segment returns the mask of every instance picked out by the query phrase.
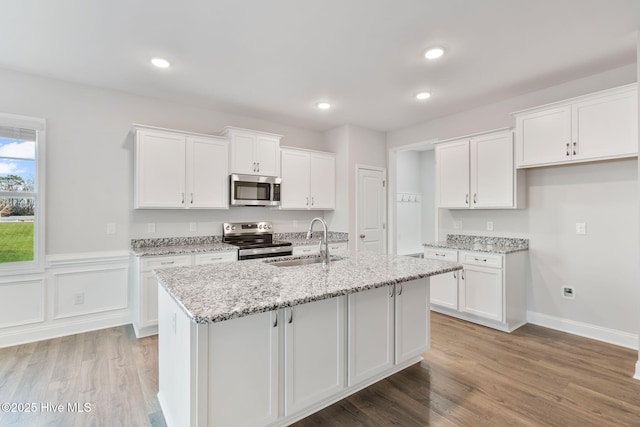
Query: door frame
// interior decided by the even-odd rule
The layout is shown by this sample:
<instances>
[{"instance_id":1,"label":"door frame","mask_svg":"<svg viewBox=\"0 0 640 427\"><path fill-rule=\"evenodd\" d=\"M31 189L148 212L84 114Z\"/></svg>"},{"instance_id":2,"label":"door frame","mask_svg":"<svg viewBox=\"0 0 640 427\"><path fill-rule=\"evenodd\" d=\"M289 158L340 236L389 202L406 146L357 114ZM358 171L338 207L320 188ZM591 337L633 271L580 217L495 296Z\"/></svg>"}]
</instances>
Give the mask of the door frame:
<instances>
[{"instance_id":1,"label":"door frame","mask_svg":"<svg viewBox=\"0 0 640 427\"><path fill-rule=\"evenodd\" d=\"M438 137L428 140L395 147L389 149L387 155L389 172L387 176L387 206L388 210L387 217L387 250L388 254L397 254L396 240L397 218L396 196L397 192L397 153L403 151L435 149L435 143L439 141ZM439 227L439 211L434 202L435 215L434 216L435 236L438 237Z\"/></svg>"},{"instance_id":2,"label":"door frame","mask_svg":"<svg viewBox=\"0 0 640 427\"><path fill-rule=\"evenodd\" d=\"M383 253L389 253L388 236L389 229L388 218L388 197L389 177L387 172L387 168L356 163L355 168L355 196L354 203L355 207L354 212L355 212L354 225L354 238L355 244L354 250L358 250L359 234L359 180L358 178L360 170L370 170L382 172L385 181L384 192L382 199L384 205L382 208L383 216L383 220L385 227L383 234L382 232L384 249Z\"/></svg>"}]
</instances>

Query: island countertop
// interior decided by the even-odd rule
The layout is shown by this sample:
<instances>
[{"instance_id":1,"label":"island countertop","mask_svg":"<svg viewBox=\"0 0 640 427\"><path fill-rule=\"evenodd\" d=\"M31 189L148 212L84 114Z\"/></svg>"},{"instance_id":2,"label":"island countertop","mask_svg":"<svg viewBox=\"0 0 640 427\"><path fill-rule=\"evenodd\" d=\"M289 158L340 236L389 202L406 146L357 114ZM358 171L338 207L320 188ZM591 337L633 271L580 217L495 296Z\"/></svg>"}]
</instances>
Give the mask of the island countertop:
<instances>
[{"instance_id":1,"label":"island countertop","mask_svg":"<svg viewBox=\"0 0 640 427\"><path fill-rule=\"evenodd\" d=\"M385 255L363 252L341 251L335 254L343 259L332 261L326 270L319 264L290 267L278 267L270 264L275 258L241 261L232 263L172 268L155 271L160 283L177 302L193 322L202 324L223 321L256 313L268 311L408 281L462 269L461 265L449 262L419 259L405 256ZM302 257L284 257L278 259L297 258Z\"/></svg>"}]
</instances>

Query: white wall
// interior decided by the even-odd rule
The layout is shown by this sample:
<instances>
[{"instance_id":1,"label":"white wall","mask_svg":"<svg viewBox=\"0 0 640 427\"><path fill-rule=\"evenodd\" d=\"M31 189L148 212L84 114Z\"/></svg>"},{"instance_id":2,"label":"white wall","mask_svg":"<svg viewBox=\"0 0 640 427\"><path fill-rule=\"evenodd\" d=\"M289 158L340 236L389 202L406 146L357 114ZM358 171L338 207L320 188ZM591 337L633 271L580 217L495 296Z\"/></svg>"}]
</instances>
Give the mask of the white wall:
<instances>
[{"instance_id":1,"label":"white wall","mask_svg":"<svg viewBox=\"0 0 640 427\"><path fill-rule=\"evenodd\" d=\"M349 199L354 192L349 186L344 184L349 182L349 177L350 173L349 166L349 151L348 126L343 126L325 132L325 143L327 150L336 154L336 207L334 211L329 211L325 213L325 218L330 229L334 231L349 232Z\"/></svg>"},{"instance_id":2,"label":"white wall","mask_svg":"<svg viewBox=\"0 0 640 427\"><path fill-rule=\"evenodd\" d=\"M292 227L297 223L307 222L313 214L306 212L281 212L264 208L235 208L224 211L157 211L132 209L132 140L129 134L132 122L204 133L217 133L227 124L285 135L281 144L320 150L325 149L323 134L264 121L113 91L78 85L4 70L0 70L0 112L39 117L47 119L47 172L45 181L47 196L46 254L74 253L128 249L131 238L221 234L220 223L233 219L249 220L256 219L280 221L279 229ZM106 223L116 223L117 234L106 235ZM156 233L146 233L146 225L150 222L156 223ZM198 230L195 234L188 231L188 222L197 222Z\"/></svg>"},{"instance_id":3,"label":"white wall","mask_svg":"<svg viewBox=\"0 0 640 427\"><path fill-rule=\"evenodd\" d=\"M640 296L638 262L639 257L638 220L638 182L637 159L534 169L527 171L527 208L520 210L484 210L470 211L440 210L440 239L448 232L504 236L519 236L530 238L530 271L527 285L530 320L575 331L579 329L595 333L600 330L622 342L633 342L640 329L640 314L637 307ZM387 139L388 148L392 148L435 138L444 139L515 125L511 112L634 82L639 78L634 64L567 83L389 133ZM569 283L576 287L576 298L572 301L561 297L560 286ZM588 235L575 236L575 222L587 222ZM494 221L494 232L486 232L486 221ZM462 230L452 229L454 220L462 220Z\"/></svg>"},{"instance_id":4,"label":"white wall","mask_svg":"<svg viewBox=\"0 0 640 427\"><path fill-rule=\"evenodd\" d=\"M420 152L421 176L421 188L423 198L422 203L422 243L433 242L437 240L435 227L435 194L436 190L435 181L435 153L433 149Z\"/></svg>"}]
</instances>

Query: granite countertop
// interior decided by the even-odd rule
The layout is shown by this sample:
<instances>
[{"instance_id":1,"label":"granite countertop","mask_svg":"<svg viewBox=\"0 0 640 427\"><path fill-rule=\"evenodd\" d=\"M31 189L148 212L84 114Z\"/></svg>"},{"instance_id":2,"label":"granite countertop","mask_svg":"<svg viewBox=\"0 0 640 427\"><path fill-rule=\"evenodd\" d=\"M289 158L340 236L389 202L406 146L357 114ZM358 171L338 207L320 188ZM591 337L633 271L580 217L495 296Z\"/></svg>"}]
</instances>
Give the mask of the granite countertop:
<instances>
[{"instance_id":1,"label":"granite countertop","mask_svg":"<svg viewBox=\"0 0 640 427\"><path fill-rule=\"evenodd\" d=\"M131 241L131 250L134 255L139 256L158 256L213 252L224 251L235 251L239 248L233 245L222 243L222 236L200 236L196 237L181 237L146 239L135 239ZM274 233L273 237L274 241L284 241L291 242L293 246L317 245L317 241L323 233L315 231L311 240L306 240L306 232L280 233ZM328 243L348 242L348 233L338 232L328 232Z\"/></svg>"},{"instance_id":2,"label":"granite countertop","mask_svg":"<svg viewBox=\"0 0 640 427\"><path fill-rule=\"evenodd\" d=\"M507 254L522 251L527 251L529 247L529 243L528 239L518 238L510 238L463 235L455 235L447 234L447 240L443 242L425 243L424 247L461 250L501 254Z\"/></svg>"},{"instance_id":3,"label":"granite countertop","mask_svg":"<svg viewBox=\"0 0 640 427\"><path fill-rule=\"evenodd\" d=\"M338 296L462 269L460 264L441 261L426 260L402 256L383 255L366 252L338 251L333 255L343 258L331 262L326 270L319 264L290 267L278 267L268 264L277 258L250 260L215 265L179 267L155 271L160 283L175 299L192 321L203 324L221 321ZM283 257L279 260L301 257Z\"/></svg>"}]
</instances>

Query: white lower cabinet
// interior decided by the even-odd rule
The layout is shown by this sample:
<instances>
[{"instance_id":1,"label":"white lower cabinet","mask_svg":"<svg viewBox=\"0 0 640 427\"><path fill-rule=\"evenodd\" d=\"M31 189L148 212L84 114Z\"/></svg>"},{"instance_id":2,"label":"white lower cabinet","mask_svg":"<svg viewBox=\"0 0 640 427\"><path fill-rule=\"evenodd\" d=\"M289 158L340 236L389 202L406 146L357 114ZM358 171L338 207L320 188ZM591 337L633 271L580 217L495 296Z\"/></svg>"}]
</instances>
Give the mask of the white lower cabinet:
<instances>
[{"instance_id":1,"label":"white lower cabinet","mask_svg":"<svg viewBox=\"0 0 640 427\"><path fill-rule=\"evenodd\" d=\"M418 357L429 348L429 285L427 280L418 280L395 285L395 363L400 364L414 358Z\"/></svg>"},{"instance_id":2,"label":"white lower cabinet","mask_svg":"<svg viewBox=\"0 0 640 427\"><path fill-rule=\"evenodd\" d=\"M209 359L208 375L210 388L207 403L210 420L208 424L216 426L251 426L266 425L273 422L278 418L279 362L279 344L278 312L273 311L243 317L213 324L209 328L208 345L209 353L216 356Z\"/></svg>"},{"instance_id":3,"label":"white lower cabinet","mask_svg":"<svg viewBox=\"0 0 640 427\"><path fill-rule=\"evenodd\" d=\"M348 352L349 356L348 365L348 385L352 386L368 380L373 376L377 375L392 367L394 363L394 286L386 286L358 293L350 294L348 298Z\"/></svg>"},{"instance_id":4,"label":"white lower cabinet","mask_svg":"<svg viewBox=\"0 0 640 427\"><path fill-rule=\"evenodd\" d=\"M526 323L526 300L525 279L526 251L502 254L445 249L425 248L425 258L457 262L463 265L463 270L431 277L431 310L467 320L507 332L511 332Z\"/></svg>"},{"instance_id":5,"label":"white lower cabinet","mask_svg":"<svg viewBox=\"0 0 640 427\"><path fill-rule=\"evenodd\" d=\"M207 253L195 254L156 256L143 257L137 256L132 256L131 281L131 287L133 294L133 326L136 337L143 337L157 334L158 326L158 282L153 270L176 267L208 264L220 262L232 262L237 260L237 251L222 251Z\"/></svg>"},{"instance_id":6,"label":"white lower cabinet","mask_svg":"<svg viewBox=\"0 0 640 427\"><path fill-rule=\"evenodd\" d=\"M158 398L168 426L286 426L355 392L364 386L372 384L421 360L421 355L429 346L429 278L370 290L210 324L197 324L190 321L178 303L161 287L159 291L159 389Z\"/></svg>"},{"instance_id":7,"label":"white lower cabinet","mask_svg":"<svg viewBox=\"0 0 640 427\"><path fill-rule=\"evenodd\" d=\"M334 395L345 388L345 348L344 344L345 324L345 297L338 297L300 305L284 309L284 379L284 393L285 397L284 414L289 415L308 407Z\"/></svg>"}]
</instances>

